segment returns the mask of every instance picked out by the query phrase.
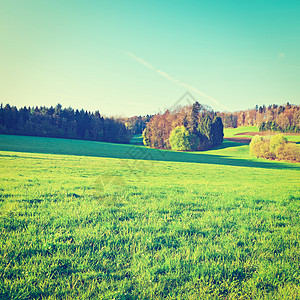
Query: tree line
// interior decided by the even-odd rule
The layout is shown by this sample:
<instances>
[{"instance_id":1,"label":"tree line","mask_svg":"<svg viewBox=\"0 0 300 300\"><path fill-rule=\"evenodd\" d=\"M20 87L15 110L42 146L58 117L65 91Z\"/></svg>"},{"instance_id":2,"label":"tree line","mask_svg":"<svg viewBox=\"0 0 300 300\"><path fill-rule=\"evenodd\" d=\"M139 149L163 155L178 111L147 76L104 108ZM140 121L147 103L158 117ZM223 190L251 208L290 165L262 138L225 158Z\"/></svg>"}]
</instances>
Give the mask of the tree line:
<instances>
[{"instance_id":1,"label":"tree line","mask_svg":"<svg viewBox=\"0 0 300 300\"><path fill-rule=\"evenodd\" d=\"M144 145L156 148L179 150L204 150L221 144L223 140L223 126L222 119L216 115L211 108L202 105L197 102L192 105L179 108L173 111L168 110L163 114L157 114L152 117L143 133Z\"/></svg>"},{"instance_id":2,"label":"tree line","mask_svg":"<svg viewBox=\"0 0 300 300\"><path fill-rule=\"evenodd\" d=\"M70 108L63 108L59 103L54 107L25 107L18 109L14 106L0 104L0 133L5 134L63 138L78 139L120 143L129 143L132 136L132 131L125 125L123 121L112 117L105 117L101 116L99 111L91 112Z\"/></svg>"},{"instance_id":3,"label":"tree line","mask_svg":"<svg viewBox=\"0 0 300 300\"><path fill-rule=\"evenodd\" d=\"M255 109L249 109L249 110L230 113L223 112L218 114L222 119L225 128L231 127L234 128L241 126L255 126L259 127L260 131L269 131L293 132L300 133L300 106L287 103L284 105L277 106L279 105L274 104L267 107L265 105L261 106L256 105Z\"/></svg>"},{"instance_id":4,"label":"tree line","mask_svg":"<svg viewBox=\"0 0 300 300\"><path fill-rule=\"evenodd\" d=\"M283 105L257 106L253 109L231 113L224 112L215 114L211 108L202 105L197 102L193 105L177 109L173 111L167 111L163 114L117 118L101 116L99 111L91 112L82 109L64 108L59 104L54 107L26 107L18 108L8 104L0 106L0 134L11 134L91 140L108 142L129 143L132 135L144 133L145 143L151 147L168 149L172 148L170 141L171 132L176 127L183 126L188 130L187 134L183 129L177 130L177 134L188 139L193 149L207 149L218 144L216 136L221 140L221 124L226 128L231 127L235 128L241 126L258 126L260 131L300 132L300 106L288 104ZM221 117L221 122L217 117Z\"/></svg>"}]
</instances>

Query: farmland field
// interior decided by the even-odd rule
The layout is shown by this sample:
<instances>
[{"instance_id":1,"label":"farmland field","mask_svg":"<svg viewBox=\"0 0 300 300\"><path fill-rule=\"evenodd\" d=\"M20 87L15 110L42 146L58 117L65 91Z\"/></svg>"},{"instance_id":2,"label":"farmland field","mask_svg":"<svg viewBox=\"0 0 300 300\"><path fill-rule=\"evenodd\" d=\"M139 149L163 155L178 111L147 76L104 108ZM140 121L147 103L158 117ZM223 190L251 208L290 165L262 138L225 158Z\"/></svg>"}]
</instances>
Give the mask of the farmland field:
<instances>
[{"instance_id":1,"label":"farmland field","mask_svg":"<svg viewBox=\"0 0 300 300\"><path fill-rule=\"evenodd\" d=\"M300 299L300 164L265 161L249 156L249 145L226 141L215 150L184 153L146 148L142 146L113 144L97 142L18 136L0 135L0 299L199 299Z\"/></svg>"},{"instance_id":2,"label":"farmland field","mask_svg":"<svg viewBox=\"0 0 300 300\"><path fill-rule=\"evenodd\" d=\"M231 128L225 128L224 131L224 137L229 139L233 141L235 140L244 139L244 142L250 143L252 137L257 134L267 136L271 134L282 134L286 137L288 141L294 142L298 144L300 143L300 134L298 133L294 133L268 132L259 132L259 131L258 127L254 126L243 126L245 127Z\"/></svg>"}]
</instances>

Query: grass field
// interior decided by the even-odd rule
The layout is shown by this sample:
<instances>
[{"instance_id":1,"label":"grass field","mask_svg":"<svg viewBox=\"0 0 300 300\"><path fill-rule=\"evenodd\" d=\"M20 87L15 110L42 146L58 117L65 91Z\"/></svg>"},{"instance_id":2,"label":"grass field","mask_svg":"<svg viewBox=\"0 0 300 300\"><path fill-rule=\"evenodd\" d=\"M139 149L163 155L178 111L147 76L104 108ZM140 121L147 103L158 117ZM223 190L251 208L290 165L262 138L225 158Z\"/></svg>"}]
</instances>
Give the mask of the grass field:
<instances>
[{"instance_id":1,"label":"grass field","mask_svg":"<svg viewBox=\"0 0 300 300\"><path fill-rule=\"evenodd\" d=\"M245 127L231 128L224 128L224 137L233 137L237 134L239 134L247 132L259 132L258 127L254 126L243 126Z\"/></svg>"},{"instance_id":2,"label":"grass field","mask_svg":"<svg viewBox=\"0 0 300 300\"><path fill-rule=\"evenodd\" d=\"M231 128L225 128L224 131L224 137L231 138L235 137L246 138L252 138L253 136L254 135L249 135L246 133L253 132L257 132L258 134L259 130L258 127L254 126L243 126L245 127ZM300 134L295 134L283 133L284 135L288 140L288 141L295 142L298 144L300 143ZM281 132L277 132L275 133L279 133ZM267 132L266 135L268 134Z\"/></svg>"},{"instance_id":3,"label":"grass field","mask_svg":"<svg viewBox=\"0 0 300 300\"><path fill-rule=\"evenodd\" d=\"M227 299L300 299L300 238L300 164L264 161L250 156L248 145L225 141L218 149L195 153L182 153L150 149L140 146L57 139L0 135L0 299Z\"/></svg>"},{"instance_id":4,"label":"grass field","mask_svg":"<svg viewBox=\"0 0 300 300\"><path fill-rule=\"evenodd\" d=\"M130 143L133 144L138 144L143 145L143 139L142 134L137 134L139 135L134 135L131 140Z\"/></svg>"}]
</instances>

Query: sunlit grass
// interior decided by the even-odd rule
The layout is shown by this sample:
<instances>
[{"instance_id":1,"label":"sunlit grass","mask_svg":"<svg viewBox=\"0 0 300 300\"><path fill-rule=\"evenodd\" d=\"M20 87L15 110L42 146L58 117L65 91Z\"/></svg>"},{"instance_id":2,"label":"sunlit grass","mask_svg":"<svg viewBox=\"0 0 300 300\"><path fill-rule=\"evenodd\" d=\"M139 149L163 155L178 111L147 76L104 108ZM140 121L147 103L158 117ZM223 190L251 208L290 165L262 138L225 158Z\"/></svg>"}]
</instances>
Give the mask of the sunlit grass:
<instances>
[{"instance_id":1,"label":"sunlit grass","mask_svg":"<svg viewBox=\"0 0 300 300\"><path fill-rule=\"evenodd\" d=\"M178 153L148 149L139 156L140 160L103 157L95 157L96 152L104 156L123 155L130 158L129 146L77 141L56 140L59 151L65 150L65 155L41 153L26 153L26 148L33 152L46 151L45 147L56 144L51 140L35 138L22 139L24 144L18 144L21 139L6 136L9 142L0 144L0 149L6 147L6 151L0 151L0 299L30 299L34 298L59 299L218 299L298 299L300 277L299 266L300 260L299 231L300 193L299 164L264 162L249 155L248 146L226 141L219 149L196 153ZM142 155L147 156L149 150L157 160L142 160ZM19 146L19 152L7 150ZM70 155L79 150L80 155Z\"/></svg>"},{"instance_id":2,"label":"sunlit grass","mask_svg":"<svg viewBox=\"0 0 300 300\"><path fill-rule=\"evenodd\" d=\"M252 138L253 136L254 135L250 135L244 134L236 136L238 134L250 132L259 132L258 127L254 126L243 126L245 127L231 128L225 128L224 131L224 135L225 139L226 137L230 138L231 137ZM300 135L296 135L287 133L283 133L289 141L293 142L300 143Z\"/></svg>"},{"instance_id":3,"label":"sunlit grass","mask_svg":"<svg viewBox=\"0 0 300 300\"><path fill-rule=\"evenodd\" d=\"M248 132L257 132L259 131L257 126L241 126L243 127L233 128L224 128L224 137L234 137L236 134Z\"/></svg>"}]
</instances>

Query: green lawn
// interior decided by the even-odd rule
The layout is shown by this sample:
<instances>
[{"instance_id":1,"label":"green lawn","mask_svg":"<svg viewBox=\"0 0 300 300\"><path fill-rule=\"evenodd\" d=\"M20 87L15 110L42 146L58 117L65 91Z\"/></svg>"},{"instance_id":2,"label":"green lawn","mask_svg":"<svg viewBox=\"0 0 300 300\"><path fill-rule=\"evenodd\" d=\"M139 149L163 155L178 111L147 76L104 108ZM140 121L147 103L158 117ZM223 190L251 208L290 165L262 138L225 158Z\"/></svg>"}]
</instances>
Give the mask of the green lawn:
<instances>
[{"instance_id":1,"label":"green lawn","mask_svg":"<svg viewBox=\"0 0 300 300\"><path fill-rule=\"evenodd\" d=\"M194 153L182 153L150 149L141 146L123 145L83 141L0 135L0 299L239 299L297 299L300 295L300 247L299 243L300 205L300 164L271 162L251 157L248 152L248 146L232 142L225 142L218 149Z\"/></svg>"}]
</instances>

